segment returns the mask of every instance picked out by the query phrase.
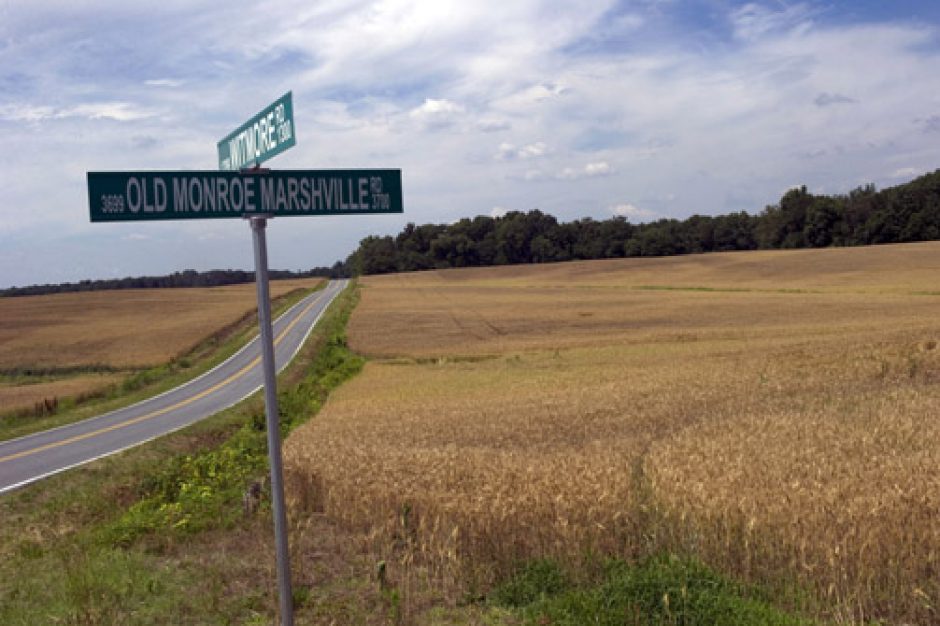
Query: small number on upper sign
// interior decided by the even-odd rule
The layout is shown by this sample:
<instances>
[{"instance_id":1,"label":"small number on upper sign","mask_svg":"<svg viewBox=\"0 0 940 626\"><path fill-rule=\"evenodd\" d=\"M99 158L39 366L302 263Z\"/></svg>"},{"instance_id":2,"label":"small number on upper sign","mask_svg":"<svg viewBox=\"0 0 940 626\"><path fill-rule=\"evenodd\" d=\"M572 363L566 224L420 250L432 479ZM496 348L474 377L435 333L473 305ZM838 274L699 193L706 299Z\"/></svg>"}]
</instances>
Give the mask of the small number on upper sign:
<instances>
[{"instance_id":1,"label":"small number on upper sign","mask_svg":"<svg viewBox=\"0 0 940 626\"><path fill-rule=\"evenodd\" d=\"M124 197L121 195L101 195L101 213L120 213L124 211Z\"/></svg>"}]
</instances>

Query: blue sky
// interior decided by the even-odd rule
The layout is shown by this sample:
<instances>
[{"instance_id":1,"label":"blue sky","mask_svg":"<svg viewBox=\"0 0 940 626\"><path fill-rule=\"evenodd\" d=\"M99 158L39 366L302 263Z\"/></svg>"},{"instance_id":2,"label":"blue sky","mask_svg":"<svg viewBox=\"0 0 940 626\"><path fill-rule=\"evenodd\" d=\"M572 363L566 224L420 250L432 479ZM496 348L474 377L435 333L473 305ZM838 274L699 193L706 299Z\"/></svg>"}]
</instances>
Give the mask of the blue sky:
<instances>
[{"instance_id":1,"label":"blue sky","mask_svg":"<svg viewBox=\"0 0 940 626\"><path fill-rule=\"evenodd\" d=\"M271 267L300 270L344 258L366 234L395 234L407 221L445 223L467 216L540 208L564 220L622 215L633 221L761 209L795 184L820 193L840 193L870 182L885 188L940 166L940 3L869 0L819 2L700 0L462 2L445 0L217 2L200 1L120 2L65 0L0 4L0 287L200 269L252 267L250 231L241 220L89 224L86 171L158 169L215 169L217 141L281 94L293 90L297 145L268 163L271 168L395 167L403 169L404 215L275 219L268 228Z\"/></svg>"}]
</instances>

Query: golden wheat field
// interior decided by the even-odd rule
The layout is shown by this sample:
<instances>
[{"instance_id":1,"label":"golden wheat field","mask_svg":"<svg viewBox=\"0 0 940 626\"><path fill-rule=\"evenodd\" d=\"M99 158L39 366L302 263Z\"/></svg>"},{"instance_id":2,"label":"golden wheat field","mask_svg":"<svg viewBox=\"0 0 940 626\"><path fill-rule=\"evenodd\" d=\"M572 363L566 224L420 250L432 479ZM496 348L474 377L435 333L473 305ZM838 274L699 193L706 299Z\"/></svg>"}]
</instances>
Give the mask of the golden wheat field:
<instances>
[{"instance_id":1,"label":"golden wheat field","mask_svg":"<svg viewBox=\"0 0 940 626\"><path fill-rule=\"evenodd\" d=\"M575 564L587 554L636 558L665 550L694 555L730 576L783 590L795 584L804 590L800 604L822 617L851 622L874 618L922 623L940 620L940 243L865 248L735 253L445 271L369 277L361 281L361 301L349 324L349 346L371 358L362 374L336 391L316 418L296 431L284 445L291 497L297 510L318 511L359 532L363 542L386 556L402 580L419 570L451 594L487 585L522 559L549 555Z\"/></svg>"},{"instance_id":2,"label":"golden wheat field","mask_svg":"<svg viewBox=\"0 0 940 626\"><path fill-rule=\"evenodd\" d=\"M29 370L72 370L80 373L82 368L124 370L157 365L184 354L205 338L256 310L256 289L254 283L210 288L117 290L5 298L0 298L0 372L15 372ZM0 384L0 412L30 406L47 398L79 395L114 382L114 376L74 375L27 384L15 378L13 384ZM272 298L296 289L314 287L319 279L271 281Z\"/></svg>"}]
</instances>

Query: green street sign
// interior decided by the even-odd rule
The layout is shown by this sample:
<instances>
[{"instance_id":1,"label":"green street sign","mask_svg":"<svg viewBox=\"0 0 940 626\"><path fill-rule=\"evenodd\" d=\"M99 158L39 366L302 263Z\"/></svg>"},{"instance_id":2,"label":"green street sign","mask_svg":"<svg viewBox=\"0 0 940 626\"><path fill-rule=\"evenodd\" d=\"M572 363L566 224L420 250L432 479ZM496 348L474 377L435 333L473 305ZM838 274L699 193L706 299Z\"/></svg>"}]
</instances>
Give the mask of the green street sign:
<instances>
[{"instance_id":1,"label":"green street sign","mask_svg":"<svg viewBox=\"0 0 940 626\"><path fill-rule=\"evenodd\" d=\"M270 170L254 172L186 171L92 172L87 173L91 222L222 218L237 218L255 215L280 216L340 215L403 213L401 169L367 169L362 170Z\"/></svg>"},{"instance_id":2,"label":"green street sign","mask_svg":"<svg viewBox=\"0 0 940 626\"><path fill-rule=\"evenodd\" d=\"M219 142L217 146L220 169L229 171L255 166L295 145L296 143L293 115L292 92L289 92L257 114Z\"/></svg>"}]
</instances>

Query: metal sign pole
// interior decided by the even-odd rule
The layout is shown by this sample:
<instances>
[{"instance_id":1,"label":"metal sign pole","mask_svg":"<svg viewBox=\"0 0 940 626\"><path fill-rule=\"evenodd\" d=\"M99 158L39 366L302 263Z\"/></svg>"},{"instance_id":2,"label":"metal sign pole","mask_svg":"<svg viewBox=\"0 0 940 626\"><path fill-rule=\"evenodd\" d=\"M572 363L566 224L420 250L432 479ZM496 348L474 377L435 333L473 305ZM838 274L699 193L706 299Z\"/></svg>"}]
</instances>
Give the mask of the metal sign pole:
<instances>
[{"instance_id":1,"label":"metal sign pole","mask_svg":"<svg viewBox=\"0 0 940 626\"><path fill-rule=\"evenodd\" d=\"M293 611L286 513L284 499L283 477L278 405L277 401L273 333L271 321L266 240L266 217L254 216L249 218L253 235L260 333L264 379L268 447L270 463L272 500L275 532L277 573L281 619L282 626L293 626Z\"/></svg>"}]
</instances>

